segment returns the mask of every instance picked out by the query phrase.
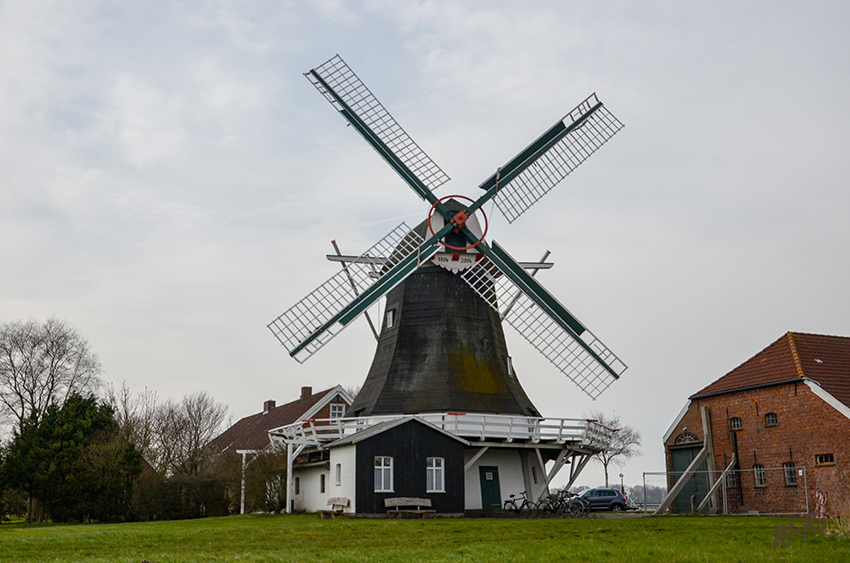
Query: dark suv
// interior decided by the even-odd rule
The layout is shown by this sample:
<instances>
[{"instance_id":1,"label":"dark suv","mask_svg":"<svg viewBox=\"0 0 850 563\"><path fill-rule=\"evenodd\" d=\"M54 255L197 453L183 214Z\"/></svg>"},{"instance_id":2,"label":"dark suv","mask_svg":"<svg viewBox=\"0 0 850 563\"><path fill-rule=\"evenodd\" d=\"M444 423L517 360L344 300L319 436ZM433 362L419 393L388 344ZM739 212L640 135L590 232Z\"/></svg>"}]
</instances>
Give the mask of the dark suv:
<instances>
[{"instance_id":1,"label":"dark suv","mask_svg":"<svg viewBox=\"0 0 850 563\"><path fill-rule=\"evenodd\" d=\"M614 489L600 488L584 490L579 496L587 500L591 503L591 509L599 511L611 510L618 511L626 510L627 506L627 501L625 496L619 491Z\"/></svg>"}]
</instances>

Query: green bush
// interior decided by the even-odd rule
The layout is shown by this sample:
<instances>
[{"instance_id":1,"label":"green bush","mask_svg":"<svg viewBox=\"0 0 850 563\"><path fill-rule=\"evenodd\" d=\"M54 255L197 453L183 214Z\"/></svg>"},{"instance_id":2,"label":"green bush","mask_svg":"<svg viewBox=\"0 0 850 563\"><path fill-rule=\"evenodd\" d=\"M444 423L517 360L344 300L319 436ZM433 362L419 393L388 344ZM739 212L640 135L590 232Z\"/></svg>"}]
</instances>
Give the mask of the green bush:
<instances>
[{"instance_id":1,"label":"green bush","mask_svg":"<svg viewBox=\"0 0 850 563\"><path fill-rule=\"evenodd\" d=\"M174 476L166 479L150 472L138 480L134 488L133 497L134 516L143 521L157 520L176 520L229 515L231 502L228 497L228 483L225 479L207 477Z\"/></svg>"},{"instance_id":2,"label":"green bush","mask_svg":"<svg viewBox=\"0 0 850 563\"><path fill-rule=\"evenodd\" d=\"M27 497L23 492L10 488L4 488L0 494L0 521L8 520L12 517L22 517L26 515L27 511Z\"/></svg>"}]
</instances>

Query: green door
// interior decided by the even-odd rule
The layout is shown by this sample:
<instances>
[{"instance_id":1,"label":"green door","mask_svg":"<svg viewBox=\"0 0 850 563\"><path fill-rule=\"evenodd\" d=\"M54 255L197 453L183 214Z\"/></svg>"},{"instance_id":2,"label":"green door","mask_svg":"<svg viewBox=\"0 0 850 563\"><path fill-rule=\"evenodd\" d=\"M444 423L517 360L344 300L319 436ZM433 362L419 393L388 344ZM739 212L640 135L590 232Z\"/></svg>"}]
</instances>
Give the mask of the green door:
<instances>
[{"instance_id":1,"label":"green door","mask_svg":"<svg viewBox=\"0 0 850 563\"><path fill-rule=\"evenodd\" d=\"M498 468L494 466L479 466L480 480L480 484L482 500L482 508L486 509L495 508L502 508L502 504L501 497L498 474Z\"/></svg>"},{"instance_id":2,"label":"green door","mask_svg":"<svg viewBox=\"0 0 850 563\"><path fill-rule=\"evenodd\" d=\"M674 505L670 507L672 512L674 508L676 513L685 514L691 513L693 497L694 509L702 501L708 490L707 465L705 461L697 469L697 473L693 475L682 490L677 496ZM670 449L672 464L677 480L687 468L703 447L702 443Z\"/></svg>"}]
</instances>

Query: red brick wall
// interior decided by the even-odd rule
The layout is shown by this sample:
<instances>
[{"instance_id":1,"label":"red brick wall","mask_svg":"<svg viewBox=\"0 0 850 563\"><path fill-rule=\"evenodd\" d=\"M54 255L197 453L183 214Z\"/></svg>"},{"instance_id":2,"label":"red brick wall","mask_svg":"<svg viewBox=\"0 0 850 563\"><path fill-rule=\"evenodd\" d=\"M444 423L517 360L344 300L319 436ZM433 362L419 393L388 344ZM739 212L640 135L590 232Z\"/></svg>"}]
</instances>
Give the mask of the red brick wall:
<instances>
[{"instance_id":1,"label":"red brick wall","mask_svg":"<svg viewBox=\"0 0 850 563\"><path fill-rule=\"evenodd\" d=\"M348 414L348 405L342 397L336 396L330 402L317 412L314 418L319 419L326 419L330 418L330 404L341 404L345 405L345 414Z\"/></svg>"},{"instance_id":2,"label":"red brick wall","mask_svg":"<svg viewBox=\"0 0 850 563\"><path fill-rule=\"evenodd\" d=\"M850 515L850 420L818 397L802 382L792 383L693 400L688 410L665 444L667 471L673 471L669 448L682 432L691 432L704 441L700 407L707 406L710 412L716 470L723 470L731 461L733 450L733 433L737 436L738 464L739 469L752 469L755 463L768 468L781 468L784 463L793 461L796 467L805 467L810 511L814 512L816 490L825 491L828 496L828 510L834 515ZM745 505L750 495L770 495L775 498L800 494L792 487L786 487L783 472L768 472L767 489L756 489L750 479L742 479ZM834 453L835 465L815 466L815 454ZM777 425L765 426L765 415L771 412L777 414ZM742 419L742 429L732 431L730 421L734 416ZM802 477L798 477L797 487L802 488L804 484Z\"/></svg>"}]
</instances>

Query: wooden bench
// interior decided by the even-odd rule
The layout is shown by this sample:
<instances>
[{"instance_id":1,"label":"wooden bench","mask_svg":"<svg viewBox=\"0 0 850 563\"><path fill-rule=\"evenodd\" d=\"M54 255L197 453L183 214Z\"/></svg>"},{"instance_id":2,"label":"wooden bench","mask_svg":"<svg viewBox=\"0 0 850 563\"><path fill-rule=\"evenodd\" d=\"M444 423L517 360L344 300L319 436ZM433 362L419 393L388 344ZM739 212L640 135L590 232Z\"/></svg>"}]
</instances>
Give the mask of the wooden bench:
<instances>
[{"instance_id":1,"label":"wooden bench","mask_svg":"<svg viewBox=\"0 0 850 563\"><path fill-rule=\"evenodd\" d=\"M429 515L435 515L436 511L430 508L432 504L430 499L409 497L401 497L397 498L388 498L384 500L385 507L395 509L386 511L389 517L399 517L404 514L417 515L424 518Z\"/></svg>"},{"instance_id":2,"label":"wooden bench","mask_svg":"<svg viewBox=\"0 0 850 563\"><path fill-rule=\"evenodd\" d=\"M328 505L332 508L329 510L319 510L322 519L334 518L340 515L344 515L344 509L349 506L350 502L348 498L342 497L333 497L328 500Z\"/></svg>"}]
</instances>

